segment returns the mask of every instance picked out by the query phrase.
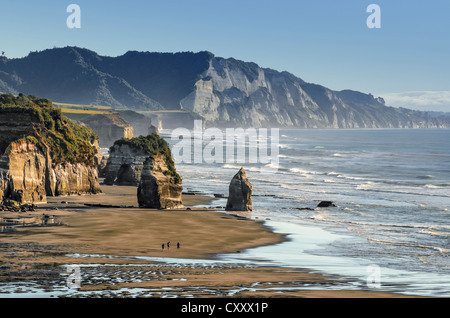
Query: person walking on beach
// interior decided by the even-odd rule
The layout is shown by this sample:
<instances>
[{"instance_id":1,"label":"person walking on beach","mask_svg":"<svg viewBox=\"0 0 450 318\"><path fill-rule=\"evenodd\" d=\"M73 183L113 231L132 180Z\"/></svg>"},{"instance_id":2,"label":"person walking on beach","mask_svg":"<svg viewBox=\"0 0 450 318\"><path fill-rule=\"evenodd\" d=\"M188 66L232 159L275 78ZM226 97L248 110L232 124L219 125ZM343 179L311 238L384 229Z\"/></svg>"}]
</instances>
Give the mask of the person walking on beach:
<instances>
[{"instance_id":1,"label":"person walking on beach","mask_svg":"<svg viewBox=\"0 0 450 318\"><path fill-rule=\"evenodd\" d=\"M162 247L161 245L162 248L162 252L164 249L164 243L162 243Z\"/></svg>"},{"instance_id":2,"label":"person walking on beach","mask_svg":"<svg viewBox=\"0 0 450 318\"><path fill-rule=\"evenodd\" d=\"M171 241L167 242L167 249L171 248L170 247L170 242Z\"/></svg>"},{"instance_id":3,"label":"person walking on beach","mask_svg":"<svg viewBox=\"0 0 450 318\"><path fill-rule=\"evenodd\" d=\"M177 242L177 248L180 248L180 244L181 243Z\"/></svg>"}]
</instances>

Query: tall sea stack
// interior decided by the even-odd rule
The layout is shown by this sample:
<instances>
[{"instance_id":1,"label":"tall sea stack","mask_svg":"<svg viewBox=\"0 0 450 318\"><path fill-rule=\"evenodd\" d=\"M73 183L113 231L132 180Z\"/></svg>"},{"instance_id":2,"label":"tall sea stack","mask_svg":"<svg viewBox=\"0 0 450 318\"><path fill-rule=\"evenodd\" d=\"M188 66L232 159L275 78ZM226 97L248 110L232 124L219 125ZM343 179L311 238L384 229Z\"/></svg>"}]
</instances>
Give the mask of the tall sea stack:
<instances>
[{"instance_id":1,"label":"tall sea stack","mask_svg":"<svg viewBox=\"0 0 450 318\"><path fill-rule=\"evenodd\" d=\"M164 209L182 207L182 180L176 171L170 148L167 142L157 134L152 134L145 136L141 136L130 139L124 138L116 141L110 149L110 155L105 170L105 184L130 185L138 185L137 195L139 207L144 208Z\"/></svg>"},{"instance_id":2,"label":"tall sea stack","mask_svg":"<svg viewBox=\"0 0 450 318\"><path fill-rule=\"evenodd\" d=\"M230 183L229 190L229 194L226 207L226 211L252 211L252 185L248 180L245 172L242 167L237 174L233 178Z\"/></svg>"},{"instance_id":3,"label":"tall sea stack","mask_svg":"<svg viewBox=\"0 0 450 318\"><path fill-rule=\"evenodd\" d=\"M142 173L138 189L138 199L139 207L143 208L166 209L182 207L182 190L181 179L169 173L164 155L159 154L151 158L149 157L144 163L144 167Z\"/></svg>"}]
</instances>

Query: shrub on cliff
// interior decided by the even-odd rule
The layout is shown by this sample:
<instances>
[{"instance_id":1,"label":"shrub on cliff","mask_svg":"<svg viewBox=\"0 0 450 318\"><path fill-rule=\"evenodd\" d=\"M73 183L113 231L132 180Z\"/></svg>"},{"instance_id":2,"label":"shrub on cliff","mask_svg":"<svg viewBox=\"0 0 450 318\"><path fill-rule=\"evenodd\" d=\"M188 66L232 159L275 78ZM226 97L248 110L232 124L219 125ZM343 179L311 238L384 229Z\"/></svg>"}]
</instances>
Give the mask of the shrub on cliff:
<instances>
[{"instance_id":1,"label":"shrub on cliff","mask_svg":"<svg viewBox=\"0 0 450 318\"><path fill-rule=\"evenodd\" d=\"M0 114L7 116L8 113L28 113L32 119L32 129L19 136L15 136L11 134L7 136L1 136L1 144L3 148L12 141L24 138L36 144L45 152L46 146L48 146L54 164L67 162L74 163L82 163L90 166L94 166L95 162L96 149L91 144L98 138L90 128L76 124L69 119L62 115L61 110L54 107L50 100L30 95L19 94L18 96L10 94L2 94L0 97ZM30 123L23 123L29 126ZM0 149L2 152L6 149Z\"/></svg>"},{"instance_id":2,"label":"shrub on cliff","mask_svg":"<svg viewBox=\"0 0 450 318\"><path fill-rule=\"evenodd\" d=\"M164 156L165 160L168 170L166 173L176 178L180 183L182 179L176 171L170 148L167 142L157 134L152 134L147 136L141 136L129 139L124 138L116 141L113 145L128 145L132 148L143 151L151 158L159 154ZM114 146L110 147L110 152L114 152Z\"/></svg>"}]
</instances>

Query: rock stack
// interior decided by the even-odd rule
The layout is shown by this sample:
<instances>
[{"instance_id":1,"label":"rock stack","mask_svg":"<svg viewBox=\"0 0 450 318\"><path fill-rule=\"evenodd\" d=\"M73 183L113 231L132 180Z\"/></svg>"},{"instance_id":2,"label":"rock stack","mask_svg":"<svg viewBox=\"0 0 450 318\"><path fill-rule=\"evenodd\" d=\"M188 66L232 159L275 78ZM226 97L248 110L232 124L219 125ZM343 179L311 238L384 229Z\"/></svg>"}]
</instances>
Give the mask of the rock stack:
<instances>
[{"instance_id":1,"label":"rock stack","mask_svg":"<svg viewBox=\"0 0 450 318\"><path fill-rule=\"evenodd\" d=\"M180 179L169 172L164 155L158 154L152 158L148 157L144 163L137 194L138 198L139 207L144 208L165 209L182 207L182 192L183 188Z\"/></svg>"},{"instance_id":2,"label":"rock stack","mask_svg":"<svg viewBox=\"0 0 450 318\"><path fill-rule=\"evenodd\" d=\"M182 182L181 178L176 171L170 148L167 142L157 134L150 134L146 136L141 136L130 139L118 139L110 149L110 155L104 170L105 178L105 184L112 185L131 185L138 186L137 196L139 207L144 208L165 209L182 207Z\"/></svg>"},{"instance_id":3,"label":"rock stack","mask_svg":"<svg viewBox=\"0 0 450 318\"><path fill-rule=\"evenodd\" d=\"M242 167L237 174L233 177L230 183L229 190L229 194L226 207L226 211L252 211L252 185L248 180L245 172Z\"/></svg>"}]
</instances>

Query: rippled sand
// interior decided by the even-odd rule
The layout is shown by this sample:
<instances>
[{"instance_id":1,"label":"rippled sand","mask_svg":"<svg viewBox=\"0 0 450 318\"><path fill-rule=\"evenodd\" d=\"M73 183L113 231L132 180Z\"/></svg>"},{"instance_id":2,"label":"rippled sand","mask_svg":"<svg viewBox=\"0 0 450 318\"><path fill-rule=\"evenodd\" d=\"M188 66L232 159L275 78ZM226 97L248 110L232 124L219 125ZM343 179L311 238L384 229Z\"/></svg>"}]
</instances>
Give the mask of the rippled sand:
<instances>
[{"instance_id":1,"label":"rippled sand","mask_svg":"<svg viewBox=\"0 0 450 318\"><path fill-rule=\"evenodd\" d=\"M324 297L393 297L397 295L359 290L346 290L347 282L336 277L327 277L300 269L259 266L255 264L236 264L218 261L209 262L200 260L214 260L217 254L238 253L247 248L275 244L284 240L284 235L272 232L261 222L207 208L199 208L194 206L212 204L212 198L194 195L183 196L185 208L172 210L154 210L137 208L136 187L105 187L103 194L52 198L36 212L27 212L27 216L47 214L56 217L63 225L54 226L20 227L14 231L0 234L0 297L98 297ZM67 265L79 265L81 277L79 289L68 288L67 280L70 274Z\"/></svg>"}]
</instances>

